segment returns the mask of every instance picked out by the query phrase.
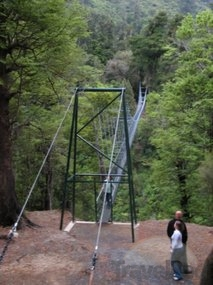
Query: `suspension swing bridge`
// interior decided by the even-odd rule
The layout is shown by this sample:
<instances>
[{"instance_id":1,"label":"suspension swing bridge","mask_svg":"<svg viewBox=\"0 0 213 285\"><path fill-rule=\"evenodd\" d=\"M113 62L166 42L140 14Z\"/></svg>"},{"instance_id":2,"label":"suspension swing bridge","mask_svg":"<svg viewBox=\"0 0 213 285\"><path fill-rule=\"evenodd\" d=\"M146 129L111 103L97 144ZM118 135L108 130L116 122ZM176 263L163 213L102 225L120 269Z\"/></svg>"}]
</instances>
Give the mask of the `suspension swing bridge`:
<instances>
[{"instance_id":1,"label":"suspension swing bridge","mask_svg":"<svg viewBox=\"0 0 213 285\"><path fill-rule=\"evenodd\" d=\"M129 199L131 222L132 226L136 222L134 188L133 183L130 150L136 132L137 126L145 107L147 90L140 87L139 91L137 107L134 115L132 115L125 98L125 88L80 88L76 89L73 109L73 114L70 133L70 138L65 179L64 193L60 229L63 227L63 216L66 203L68 190L72 192L72 204L71 206L73 223L75 221L76 195L78 184L85 182L92 183L95 189L97 188L96 184L100 184L99 190L94 192L95 200L95 218L96 222L105 223L112 221L112 210L120 184L125 183L129 185ZM108 186L108 183L111 190L110 205L106 203L107 198L107 194L105 190ZM85 106L85 96L91 105L86 110L81 106ZM79 117L83 111L84 123L79 126ZM92 169L97 172L85 173L83 169ZM96 164L94 168L94 157L96 157ZM86 117L85 111L88 113Z\"/></svg>"},{"instance_id":2,"label":"suspension swing bridge","mask_svg":"<svg viewBox=\"0 0 213 285\"><path fill-rule=\"evenodd\" d=\"M95 268L99 246L102 224L112 222L113 218L113 208L119 188L123 183L128 185L129 207L130 211L131 223L132 242L135 242L134 227L137 223L136 214L135 199L130 150L135 136L138 123L145 108L147 89L143 89L140 84L139 88L136 112L132 115L127 103L125 88L80 88L76 89L73 109L73 114L70 132L70 138L64 188L64 194L61 218L60 229L63 229L63 219L67 198L68 189L72 194L72 203L71 207L72 213L72 217L71 228L75 223L76 199L79 183L91 182L94 188L95 220L99 224L96 241L91 263L91 272L89 284L92 284L93 274ZM87 105L91 106L86 111L89 118L85 119L85 96L89 102ZM86 173L82 171L86 168L91 169L96 169L95 173ZM84 115L84 123L79 124L79 118L82 111ZM107 196L108 194L106 189L110 189L110 200ZM96 157L96 168L94 166L94 157ZM98 195L96 189L97 183L99 186ZM87 153L87 157L83 155L83 151ZM91 153L93 160L88 154ZM92 167L87 167L92 163Z\"/></svg>"},{"instance_id":3,"label":"suspension swing bridge","mask_svg":"<svg viewBox=\"0 0 213 285\"><path fill-rule=\"evenodd\" d=\"M91 272L89 284L92 284L93 274L98 254L102 225L106 223L113 222L113 206L116 201L116 197L123 185L127 185L128 190L131 225L132 242L135 242L134 227L137 223L135 200L130 149L132 145L140 118L145 109L147 90L140 85L139 87L136 110L133 112L127 103L126 92L126 88L84 88L80 87L76 88L74 94L50 145L49 149L43 161L16 222L9 233L8 238L4 247L0 254L0 263L2 262L8 248L10 242L17 231L17 227L47 159L69 110L72 108L72 115L70 127L70 134L65 177L64 182L63 197L60 224L60 228L62 231L64 220L64 213L68 203L71 201L70 209L72 216L72 227L76 221L76 205L80 196L81 189L80 185L92 185L87 189L93 189L93 206L95 221L98 225L97 235L91 265ZM107 196L106 188L110 188L110 200Z\"/></svg>"}]
</instances>

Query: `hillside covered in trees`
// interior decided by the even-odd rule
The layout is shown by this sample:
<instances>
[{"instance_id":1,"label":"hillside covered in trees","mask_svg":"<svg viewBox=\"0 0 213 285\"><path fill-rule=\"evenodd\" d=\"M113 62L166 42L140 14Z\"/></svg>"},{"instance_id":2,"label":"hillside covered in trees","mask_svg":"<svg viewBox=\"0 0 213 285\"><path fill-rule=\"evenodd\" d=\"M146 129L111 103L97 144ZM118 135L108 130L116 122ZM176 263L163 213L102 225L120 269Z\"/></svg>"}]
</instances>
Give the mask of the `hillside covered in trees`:
<instances>
[{"instance_id":1,"label":"hillside covered in trees","mask_svg":"<svg viewBox=\"0 0 213 285\"><path fill-rule=\"evenodd\" d=\"M149 90L145 115L141 120L132 149L132 155L138 219L167 218L178 208L182 208L188 221L209 225L213 225L213 152L213 82L212 77L213 15L211 1L147 1L133 0L129 1L73 0L69 1L55 0L40 1L13 0L0 3L0 130L0 224L4 226L15 222L35 179L76 86L87 86L100 87L123 86L127 88L128 97L133 107L137 98L138 84L140 80ZM38 178L33 192L26 206L28 210L47 210L61 207L63 186L70 132L70 114L67 118ZM94 220L92 186L89 186L86 193L78 188L77 216L81 218ZM128 220L129 205L126 188L120 190L114 206L114 220ZM99 166L95 164L91 170L84 164L83 169L88 172L100 172ZM92 108L85 104L85 113ZM95 137L96 133L87 133Z\"/></svg>"}]
</instances>

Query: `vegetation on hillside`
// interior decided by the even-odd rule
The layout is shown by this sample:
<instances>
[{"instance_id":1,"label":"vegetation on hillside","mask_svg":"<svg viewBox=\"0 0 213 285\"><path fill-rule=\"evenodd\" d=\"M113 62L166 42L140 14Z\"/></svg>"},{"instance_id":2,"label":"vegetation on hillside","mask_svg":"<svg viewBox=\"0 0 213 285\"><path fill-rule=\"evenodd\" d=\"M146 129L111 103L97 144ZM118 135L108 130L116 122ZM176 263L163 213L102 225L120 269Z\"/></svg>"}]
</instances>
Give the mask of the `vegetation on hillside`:
<instances>
[{"instance_id":1,"label":"vegetation on hillside","mask_svg":"<svg viewBox=\"0 0 213 285\"><path fill-rule=\"evenodd\" d=\"M167 217L178 208L182 208L188 220L213 225L213 219L213 183L211 174L213 169L212 157L213 130L212 71L213 15L209 1L169 1L157 0L153 1L127 0L114 1L92 0L71 1L55 0L42 1L10 0L0 2L0 127L1 131L0 148L0 224L5 225L14 224L49 147L56 130L69 102L75 86L126 86L133 107L139 80L150 89L145 116L141 121L133 148L133 163L138 219L146 219L151 217L162 218ZM63 183L70 129L70 114L47 160L27 206L28 210L45 210L61 207ZM77 212L80 218L94 219L93 212L87 212L89 205L95 202L91 189L78 194ZM117 198L114 211L114 220L128 220L128 194L122 186ZM85 110L90 110L91 106L85 103ZM86 155L92 160L89 149ZM86 135L91 136L91 129ZM80 157L83 162L86 157ZM83 166L88 172L87 165Z\"/></svg>"},{"instance_id":2,"label":"vegetation on hillside","mask_svg":"<svg viewBox=\"0 0 213 285\"><path fill-rule=\"evenodd\" d=\"M176 62L176 69L172 77L163 84L161 92L149 93L145 118L141 122L141 128L139 132L139 136L143 149L142 162L138 170L141 174L141 179L145 184L143 188L142 196L141 200L149 204L151 214L155 213L155 217L163 217L179 206L184 210L186 218L190 220L212 224L212 200L213 194L212 189L212 184L208 174L212 169L211 163L212 159L212 148L213 144L212 127L213 102L212 95L213 86L212 73L212 33L213 13L209 9L199 14L194 18L190 15L184 18L176 34L177 48L172 48L172 54L170 49L162 56L167 57L177 57ZM144 208L147 210L145 203Z\"/></svg>"}]
</instances>

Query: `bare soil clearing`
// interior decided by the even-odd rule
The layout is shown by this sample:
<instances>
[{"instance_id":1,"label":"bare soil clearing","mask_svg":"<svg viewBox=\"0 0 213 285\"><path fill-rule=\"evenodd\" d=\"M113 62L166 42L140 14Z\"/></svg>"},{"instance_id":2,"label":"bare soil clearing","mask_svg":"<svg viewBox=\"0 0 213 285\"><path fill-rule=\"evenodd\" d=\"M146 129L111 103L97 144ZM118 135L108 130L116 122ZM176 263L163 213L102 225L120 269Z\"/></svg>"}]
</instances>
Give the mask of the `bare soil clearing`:
<instances>
[{"instance_id":1,"label":"bare soil clearing","mask_svg":"<svg viewBox=\"0 0 213 285\"><path fill-rule=\"evenodd\" d=\"M93 285L103 285L107 284L120 285L129 285L133 284L142 285L171 285L179 283L172 280L170 264L169 240L166 235L166 227L169 220L162 220L160 221L152 220L140 222L135 229L135 242L132 243L131 224L103 224L101 229L100 238L97 244L98 224L92 223L76 223L70 232L59 231L60 215L60 211L46 211L38 212L27 212L27 216L35 223L39 224L42 227L35 229L25 228L19 231L19 237L12 240L7 250L6 254L0 267L0 285L43 285L47 284L56 285L87 285L91 279ZM213 246L213 228L194 224L187 224L189 234L188 249L188 261L192 268L194 273L184 276L184 284L193 285L199 285L200 275L204 261ZM98 258L95 263L95 270L91 271L90 268L94 251L98 243ZM64 227L71 221L71 217L69 213L65 213L64 223ZM10 228L0 228L0 234L7 234ZM5 240L0 240L0 251L4 248Z\"/></svg>"}]
</instances>

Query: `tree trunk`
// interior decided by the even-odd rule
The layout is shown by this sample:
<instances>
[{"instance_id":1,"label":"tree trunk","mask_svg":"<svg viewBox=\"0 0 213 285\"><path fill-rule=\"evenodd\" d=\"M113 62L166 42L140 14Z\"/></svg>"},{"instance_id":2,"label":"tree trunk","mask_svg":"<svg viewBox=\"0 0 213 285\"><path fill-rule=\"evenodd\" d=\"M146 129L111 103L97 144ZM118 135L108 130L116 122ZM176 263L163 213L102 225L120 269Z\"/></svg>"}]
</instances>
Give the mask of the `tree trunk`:
<instances>
[{"instance_id":1,"label":"tree trunk","mask_svg":"<svg viewBox=\"0 0 213 285\"><path fill-rule=\"evenodd\" d=\"M11 130L9 116L9 99L5 96L3 88L0 85L0 224L3 226L10 226L16 222L20 209L15 191L15 181L13 172L12 167L12 149L11 134Z\"/></svg>"},{"instance_id":2,"label":"tree trunk","mask_svg":"<svg viewBox=\"0 0 213 285\"><path fill-rule=\"evenodd\" d=\"M189 201L191 196L187 193L186 186L186 176L184 173L185 168L185 164L183 160L182 162L181 160L176 163L177 170L177 174L179 185L180 192L181 194L180 205L184 213L184 218L185 216L186 221L190 221L191 215L189 211Z\"/></svg>"}]
</instances>

